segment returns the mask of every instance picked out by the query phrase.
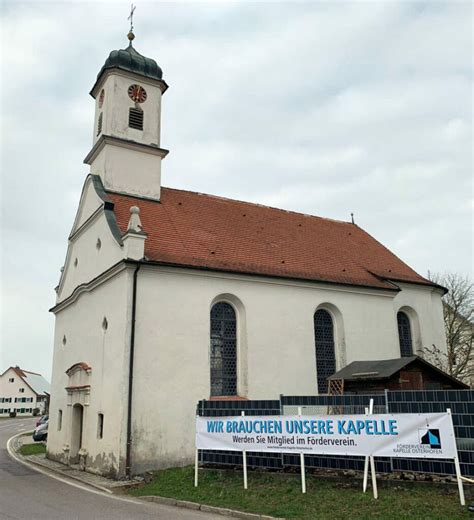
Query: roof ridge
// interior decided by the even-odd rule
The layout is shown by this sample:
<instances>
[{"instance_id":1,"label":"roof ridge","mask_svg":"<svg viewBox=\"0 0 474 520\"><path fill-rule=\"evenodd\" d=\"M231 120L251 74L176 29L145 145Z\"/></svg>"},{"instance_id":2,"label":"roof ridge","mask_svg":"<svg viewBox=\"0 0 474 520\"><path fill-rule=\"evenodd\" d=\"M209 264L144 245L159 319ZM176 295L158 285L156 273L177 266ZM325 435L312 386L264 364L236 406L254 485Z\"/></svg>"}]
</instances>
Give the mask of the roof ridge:
<instances>
[{"instance_id":1,"label":"roof ridge","mask_svg":"<svg viewBox=\"0 0 474 520\"><path fill-rule=\"evenodd\" d=\"M23 369L21 369L23 372L31 374L36 375L43 377L42 374L35 372Z\"/></svg>"}]
</instances>

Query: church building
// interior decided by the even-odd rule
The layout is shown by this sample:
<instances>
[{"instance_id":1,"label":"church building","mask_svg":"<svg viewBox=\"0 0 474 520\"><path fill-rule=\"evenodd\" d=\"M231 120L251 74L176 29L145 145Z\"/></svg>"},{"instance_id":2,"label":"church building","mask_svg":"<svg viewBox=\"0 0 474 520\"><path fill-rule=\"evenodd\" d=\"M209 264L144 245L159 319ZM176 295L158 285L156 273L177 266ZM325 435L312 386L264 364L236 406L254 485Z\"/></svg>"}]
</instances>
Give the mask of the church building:
<instances>
[{"instance_id":1,"label":"church building","mask_svg":"<svg viewBox=\"0 0 474 520\"><path fill-rule=\"evenodd\" d=\"M47 456L67 464L80 463L89 471L119 477L155 469L192 463L196 404L201 399L276 399L281 395L311 395L328 392L328 377L355 361L386 360L424 354L424 346L446 349L442 305L443 289L418 274L358 225L210 195L161 186L161 166L169 151L161 147L161 106L167 86L157 62L136 52L131 31L128 48L112 51L102 67L90 93L95 103L92 147L83 162L90 166L68 242L67 254L56 291L54 353Z\"/></svg>"}]
</instances>

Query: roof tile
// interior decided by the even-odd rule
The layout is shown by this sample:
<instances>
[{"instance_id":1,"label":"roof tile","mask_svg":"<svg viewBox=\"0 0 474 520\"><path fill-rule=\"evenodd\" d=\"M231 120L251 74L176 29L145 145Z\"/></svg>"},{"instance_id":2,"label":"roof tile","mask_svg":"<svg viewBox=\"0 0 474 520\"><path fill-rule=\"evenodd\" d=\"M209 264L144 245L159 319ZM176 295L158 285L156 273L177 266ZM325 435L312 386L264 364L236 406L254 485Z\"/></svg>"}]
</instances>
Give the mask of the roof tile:
<instances>
[{"instance_id":1,"label":"roof tile","mask_svg":"<svg viewBox=\"0 0 474 520\"><path fill-rule=\"evenodd\" d=\"M354 224L198 193L162 187L160 202L109 192L108 196L114 204L114 210L121 232L126 232L130 214L130 206L139 206L143 229L148 235L145 244L145 255L149 260L174 265L319 281L383 288L394 288L386 279L432 285L361 228Z\"/></svg>"}]
</instances>

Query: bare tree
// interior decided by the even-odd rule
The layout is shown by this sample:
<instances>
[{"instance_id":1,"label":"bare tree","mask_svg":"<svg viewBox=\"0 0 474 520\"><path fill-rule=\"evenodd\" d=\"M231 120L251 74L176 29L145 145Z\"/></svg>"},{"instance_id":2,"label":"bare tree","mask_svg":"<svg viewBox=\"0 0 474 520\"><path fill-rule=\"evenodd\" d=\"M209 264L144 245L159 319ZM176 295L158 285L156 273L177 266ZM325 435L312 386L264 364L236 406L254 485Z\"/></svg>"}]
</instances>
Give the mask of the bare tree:
<instances>
[{"instance_id":1,"label":"bare tree","mask_svg":"<svg viewBox=\"0 0 474 520\"><path fill-rule=\"evenodd\" d=\"M447 352L440 350L438 346L425 347L428 359L434 364L445 371L468 384L472 384L474 365L474 284L468 277L455 273L437 274L427 273L430 280L446 288L448 292L443 296L443 311L447 345Z\"/></svg>"}]
</instances>

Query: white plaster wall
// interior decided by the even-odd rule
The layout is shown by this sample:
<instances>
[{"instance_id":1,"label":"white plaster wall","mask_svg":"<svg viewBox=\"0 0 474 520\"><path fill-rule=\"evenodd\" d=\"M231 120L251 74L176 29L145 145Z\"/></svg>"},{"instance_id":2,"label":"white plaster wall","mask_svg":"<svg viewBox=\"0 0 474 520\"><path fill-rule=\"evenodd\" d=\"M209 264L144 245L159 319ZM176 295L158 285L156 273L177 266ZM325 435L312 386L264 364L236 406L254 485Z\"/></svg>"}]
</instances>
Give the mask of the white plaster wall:
<instances>
[{"instance_id":1,"label":"white plaster wall","mask_svg":"<svg viewBox=\"0 0 474 520\"><path fill-rule=\"evenodd\" d=\"M157 155L110 144L107 143L91 164L91 173L100 176L106 189L156 199L160 199L161 173L161 157Z\"/></svg>"},{"instance_id":2,"label":"white plaster wall","mask_svg":"<svg viewBox=\"0 0 474 520\"><path fill-rule=\"evenodd\" d=\"M100 110L99 105L100 89L95 100L96 106L93 134L93 144L101 136L97 134L99 113L103 112L102 129L101 134L114 136L146 144L152 144L160 146L160 134L161 90L157 85L147 81L146 78L135 78L122 73L115 72L108 75L102 85L105 93L104 102ZM132 84L137 84L143 87L147 94L147 99L139 105L144 113L144 122L143 131L128 127L129 108L135 108L135 103L128 95L128 89Z\"/></svg>"},{"instance_id":3,"label":"white plaster wall","mask_svg":"<svg viewBox=\"0 0 474 520\"><path fill-rule=\"evenodd\" d=\"M64 270L58 292L57 301L62 301L71 294L78 285L89 282L103 272L123 258L123 249L117 242L112 234L104 212L104 210L95 217L75 235L69 244ZM97 247L97 241L99 238L101 242L100 250ZM77 258L77 267L75 264Z\"/></svg>"},{"instance_id":4,"label":"white plaster wall","mask_svg":"<svg viewBox=\"0 0 474 520\"><path fill-rule=\"evenodd\" d=\"M85 405L84 414L83 447L88 451L87 469L94 472L109 473L115 475L124 472L123 464L125 441L126 401L128 390L128 369L130 318L130 274L125 270L103 284L95 288L92 292L81 294L76 301L56 314L54 345L53 370L50 411L50 425L48 435L48 452L50 457L67 462L67 451L63 451L71 442L72 406L77 402ZM86 378L90 385L90 395L85 397L83 393L76 393L69 399L65 388L72 384L65 371L77 362L84 362L92 367L91 373ZM104 413L104 439L97 438L98 413ZM63 412L62 427L58 432L58 415L60 408ZM102 325L105 316L109 327L105 331ZM65 335L66 345L62 344Z\"/></svg>"},{"instance_id":5,"label":"white plaster wall","mask_svg":"<svg viewBox=\"0 0 474 520\"><path fill-rule=\"evenodd\" d=\"M18 376L14 370L10 368L0 378L0 398L11 398L11 402L0 402L0 409L11 409L12 412L22 408L29 409L33 409L37 407L37 394ZM33 402L15 402L15 398L32 398ZM17 412L17 414L22 416L27 415L32 415L32 412L27 412L23 413ZM1 416L8 416L9 412L3 412ZM10 377L15 380L11 383L9 381ZM24 389L24 392L20 392L20 389Z\"/></svg>"},{"instance_id":6,"label":"white plaster wall","mask_svg":"<svg viewBox=\"0 0 474 520\"><path fill-rule=\"evenodd\" d=\"M133 423L134 427L134 471L141 471L154 467L188 463L192 460L195 406L199 399L209 398L209 313L211 305L221 295L230 295L243 305L246 325L240 329L238 352L240 378L239 394L252 399L275 399L281 394L314 394L316 390L316 369L313 320L314 311L320 306L339 310L343 322L336 332L338 367L355 360L391 359L400 356L396 315L398 305L409 305L418 312L422 334L437 334L442 328L437 303L430 290L409 286L402 293L317 284L294 283L251 277L215 274L166 268L142 268L139 274L138 291ZM243 312L237 307L238 320ZM153 461L149 454L157 454Z\"/></svg>"}]
</instances>

